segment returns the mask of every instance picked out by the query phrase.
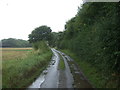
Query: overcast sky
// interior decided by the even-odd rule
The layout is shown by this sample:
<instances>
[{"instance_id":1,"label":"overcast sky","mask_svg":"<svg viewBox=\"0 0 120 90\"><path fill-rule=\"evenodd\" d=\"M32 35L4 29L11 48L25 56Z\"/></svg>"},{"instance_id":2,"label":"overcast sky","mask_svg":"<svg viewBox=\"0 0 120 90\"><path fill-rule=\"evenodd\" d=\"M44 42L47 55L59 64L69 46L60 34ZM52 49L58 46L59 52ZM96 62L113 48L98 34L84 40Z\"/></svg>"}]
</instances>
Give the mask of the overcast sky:
<instances>
[{"instance_id":1,"label":"overcast sky","mask_svg":"<svg viewBox=\"0 0 120 90\"><path fill-rule=\"evenodd\" d=\"M64 29L64 26L66 22L67 21L76 15L78 9L78 5L80 7L83 2L81 1L83 0L0 0L0 40L6 38L14 38L27 40L28 38L28 34L30 34L32 30L33 30L37 27L42 25L46 25L50 27L51 27L52 31L56 32L65 30Z\"/></svg>"}]
</instances>

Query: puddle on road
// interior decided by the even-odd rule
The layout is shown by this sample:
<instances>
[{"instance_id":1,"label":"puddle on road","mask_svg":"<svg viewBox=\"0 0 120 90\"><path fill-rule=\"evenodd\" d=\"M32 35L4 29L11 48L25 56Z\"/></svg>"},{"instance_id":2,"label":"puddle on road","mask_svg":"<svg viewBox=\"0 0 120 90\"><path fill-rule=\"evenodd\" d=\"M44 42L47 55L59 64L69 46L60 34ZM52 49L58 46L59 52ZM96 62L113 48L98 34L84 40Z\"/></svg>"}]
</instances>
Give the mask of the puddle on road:
<instances>
[{"instance_id":1,"label":"puddle on road","mask_svg":"<svg viewBox=\"0 0 120 90\"><path fill-rule=\"evenodd\" d=\"M46 70L44 70L41 74L28 88L28 89L33 88L58 88L60 83L59 80L60 82L61 78L59 78L60 73L58 69L59 60L60 60L59 55L60 53L63 59L65 64L65 69L66 67L64 75L66 78L66 88L73 88L73 85L74 81L73 76L70 69L68 62L72 62L74 60L70 58L70 57L63 53L54 49L51 49L53 53L53 57L52 57L51 61ZM76 73L78 73L77 71ZM74 67L74 64L73 65Z\"/></svg>"},{"instance_id":2,"label":"puddle on road","mask_svg":"<svg viewBox=\"0 0 120 90\"><path fill-rule=\"evenodd\" d=\"M32 83L33 84L28 87L29 88L40 88L40 86L43 82L45 80L44 76L45 78L45 74L43 73Z\"/></svg>"},{"instance_id":3,"label":"puddle on road","mask_svg":"<svg viewBox=\"0 0 120 90\"><path fill-rule=\"evenodd\" d=\"M51 61L46 70L44 70L41 74L28 88L57 88L58 86L57 87L58 83L58 73L57 69L58 67L59 57L58 53L56 53L55 49L51 49L54 55L53 56Z\"/></svg>"},{"instance_id":4,"label":"puddle on road","mask_svg":"<svg viewBox=\"0 0 120 90\"><path fill-rule=\"evenodd\" d=\"M48 72L46 76L45 75L45 80L44 81L41 85L41 88L58 88L58 81L59 83L58 78L58 65L59 61L60 57L59 59L59 54L57 53L55 49L51 49L53 52L54 56L52 58L52 62L50 68L49 67Z\"/></svg>"}]
</instances>

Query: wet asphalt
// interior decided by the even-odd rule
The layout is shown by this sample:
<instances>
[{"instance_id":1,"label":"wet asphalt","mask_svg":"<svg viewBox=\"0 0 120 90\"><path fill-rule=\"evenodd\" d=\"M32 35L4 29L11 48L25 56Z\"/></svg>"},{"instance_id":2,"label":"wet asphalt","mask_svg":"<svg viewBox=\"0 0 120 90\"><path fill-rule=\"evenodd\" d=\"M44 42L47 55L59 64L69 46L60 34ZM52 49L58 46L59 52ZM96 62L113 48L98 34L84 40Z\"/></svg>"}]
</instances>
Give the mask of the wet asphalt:
<instances>
[{"instance_id":1,"label":"wet asphalt","mask_svg":"<svg viewBox=\"0 0 120 90\"><path fill-rule=\"evenodd\" d=\"M70 69L67 62L65 58L62 54L62 53L54 49L51 49L53 53L53 55L51 61L46 70L44 70L41 74L28 88L72 88L73 80L72 73L71 75ZM63 58L65 65L65 70L63 71L59 70L58 67L60 58L59 56L60 54Z\"/></svg>"},{"instance_id":2,"label":"wet asphalt","mask_svg":"<svg viewBox=\"0 0 120 90\"><path fill-rule=\"evenodd\" d=\"M70 67L68 63L69 62L74 60L70 58L70 57L63 53L53 48L51 49L53 53L53 55L51 61L48 66L40 75L28 88L28 89L33 88L50 88L48 89L52 88L50 89L55 88L68 88L72 89L71 88L73 89L74 88L73 84L74 86L74 81L73 76L71 72ZM60 55L61 55L64 61L65 65L65 70L59 70L58 68L60 59ZM87 80L86 82L88 83Z\"/></svg>"}]
</instances>

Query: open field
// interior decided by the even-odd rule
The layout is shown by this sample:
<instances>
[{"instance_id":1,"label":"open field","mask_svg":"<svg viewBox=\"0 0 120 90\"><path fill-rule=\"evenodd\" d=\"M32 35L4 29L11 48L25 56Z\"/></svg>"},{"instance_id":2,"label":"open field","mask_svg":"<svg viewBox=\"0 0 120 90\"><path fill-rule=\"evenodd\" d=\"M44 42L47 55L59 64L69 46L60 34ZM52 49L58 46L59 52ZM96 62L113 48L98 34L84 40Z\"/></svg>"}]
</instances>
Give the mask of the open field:
<instances>
[{"instance_id":1,"label":"open field","mask_svg":"<svg viewBox=\"0 0 120 90\"><path fill-rule=\"evenodd\" d=\"M25 58L30 51L32 51L32 48L0 48L1 51L2 49L2 60L8 60L21 59Z\"/></svg>"},{"instance_id":2,"label":"open field","mask_svg":"<svg viewBox=\"0 0 120 90\"><path fill-rule=\"evenodd\" d=\"M42 71L48 64L51 58L52 54L50 50L49 49L46 53L42 53L38 54L39 53L33 50L31 49L33 48L5 48L1 49L2 51L3 60L2 61L2 87L5 88L17 88L26 87L32 83L37 76L39 76L40 72L42 72Z\"/></svg>"},{"instance_id":3,"label":"open field","mask_svg":"<svg viewBox=\"0 0 120 90\"><path fill-rule=\"evenodd\" d=\"M0 48L0 51L3 51L1 52L6 51L31 51L33 49L31 48Z\"/></svg>"}]
</instances>

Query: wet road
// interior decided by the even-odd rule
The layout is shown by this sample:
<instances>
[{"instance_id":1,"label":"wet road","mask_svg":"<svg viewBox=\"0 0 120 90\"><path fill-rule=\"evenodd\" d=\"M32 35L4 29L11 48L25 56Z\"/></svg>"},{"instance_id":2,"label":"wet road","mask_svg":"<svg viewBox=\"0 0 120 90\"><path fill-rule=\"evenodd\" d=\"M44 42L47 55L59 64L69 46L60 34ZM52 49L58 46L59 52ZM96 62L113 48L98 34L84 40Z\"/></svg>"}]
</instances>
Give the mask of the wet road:
<instances>
[{"instance_id":1,"label":"wet road","mask_svg":"<svg viewBox=\"0 0 120 90\"><path fill-rule=\"evenodd\" d=\"M76 67L76 64L72 63L72 65L69 64L69 62L73 62L74 60L69 57L69 56L67 56L67 55L59 51L52 48L51 50L52 50L53 54L50 64L48 66L47 69L42 72L41 75L28 88L74 88L75 85L73 86L73 84L76 84L74 83L74 79L75 79L74 74L77 74L78 75L78 78L77 79L79 82L76 83L80 84L80 86L81 88L91 88L91 86L89 83L86 79L83 74L80 74L81 72L80 70L78 70L78 67ZM64 61L65 64L65 69L64 70L60 70L58 68L59 67L60 55L61 55ZM71 73L71 69L74 69L74 70L72 70L72 73ZM74 68L76 67L77 69ZM74 67L71 67L74 66ZM82 80L81 80L82 77ZM78 72L76 73L76 72ZM83 84L83 83L85 83ZM74 79L73 78L74 78Z\"/></svg>"},{"instance_id":2,"label":"wet road","mask_svg":"<svg viewBox=\"0 0 120 90\"><path fill-rule=\"evenodd\" d=\"M61 72L62 71L58 70L59 61L60 59L59 55L61 54L61 55L63 54L62 53L54 49L51 49L53 53L53 56L51 61L50 64L49 64L47 69L43 71L41 75L27 88L72 88L73 80L72 73L71 75L70 69L66 60L63 56L61 57L63 57L65 64L65 70ZM62 77L64 77L64 79L61 79L61 73L63 73L64 71L64 74L62 74Z\"/></svg>"},{"instance_id":3,"label":"wet road","mask_svg":"<svg viewBox=\"0 0 120 90\"><path fill-rule=\"evenodd\" d=\"M44 70L40 76L32 83L33 84L28 87L29 88L57 88L58 86L58 69L57 71L59 60L59 56L57 52L56 53L55 49L51 49L53 53L53 56L51 61L46 70Z\"/></svg>"},{"instance_id":4,"label":"wet road","mask_svg":"<svg viewBox=\"0 0 120 90\"><path fill-rule=\"evenodd\" d=\"M58 72L58 65L59 61L60 57L59 59L59 54L54 50L56 49L51 49L54 55L52 58L52 61L49 68L48 67L48 72L45 77L45 81L41 84L41 88L57 88L58 86L59 81Z\"/></svg>"},{"instance_id":5,"label":"wet road","mask_svg":"<svg viewBox=\"0 0 120 90\"><path fill-rule=\"evenodd\" d=\"M65 77L65 80L61 81L61 84L59 81L59 87L57 88L73 88L73 86L74 80L71 72L66 58L65 59L65 54L61 52L56 50L62 57L64 61L65 65L65 70L63 71L58 74L60 75L62 72L64 72L64 76L61 77ZM59 80L62 80L60 76L59 77ZM65 85L64 83L65 81Z\"/></svg>"}]
</instances>

